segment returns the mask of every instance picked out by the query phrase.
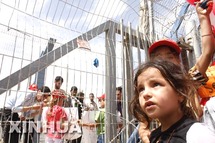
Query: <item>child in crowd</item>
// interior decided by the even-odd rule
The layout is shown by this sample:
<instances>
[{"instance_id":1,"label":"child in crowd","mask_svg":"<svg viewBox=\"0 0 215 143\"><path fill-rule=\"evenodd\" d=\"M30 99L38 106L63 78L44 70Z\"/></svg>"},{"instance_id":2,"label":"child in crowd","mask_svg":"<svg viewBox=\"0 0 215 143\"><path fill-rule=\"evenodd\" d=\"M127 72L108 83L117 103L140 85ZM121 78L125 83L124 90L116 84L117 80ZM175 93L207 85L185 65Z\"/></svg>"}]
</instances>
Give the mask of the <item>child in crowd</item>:
<instances>
[{"instance_id":1,"label":"child in crowd","mask_svg":"<svg viewBox=\"0 0 215 143\"><path fill-rule=\"evenodd\" d=\"M46 143L63 143L63 138L62 140L64 133L64 127L63 123L68 120L66 113L62 106L63 104L63 102L66 97L64 93L65 92L58 91L60 90L56 90L52 92L52 97L49 109L47 111L46 116L48 131L46 137Z\"/></svg>"},{"instance_id":2,"label":"child in crowd","mask_svg":"<svg viewBox=\"0 0 215 143\"><path fill-rule=\"evenodd\" d=\"M97 123L84 123L80 120L78 121L80 126L90 127L91 128L96 127L97 137L97 143L105 143L105 136L104 138L105 134L105 102L106 96L104 93L102 96L98 97L99 102L100 104L100 108L95 117L95 122Z\"/></svg>"},{"instance_id":3,"label":"child in crowd","mask_svg":"<svg viewBox=\"0 0 215 143\"><path fill-rule=\"evenodd\" d=\"M100 105L100 109L98 113L96 114L95 121L97 125L96 124L97 130L97 134L98 136L97 143L105 143L104 134L105 136L105 102L106 96L104 93L102 96L98 98Z\"/></svg>"},{"instance_id":4,"label":"child in crowd","mask_svg":"<svg viewBox=\"0 0 215 143\"><path fill-rule=\"evenodd\" d=\"M133 114L140 122L146 123L148 129L149 124L152 119L157 119L161 122L161 126L153 131L150 136L150 143L202 143L206 141L208 143L215 143L215 134L206 127L201 123L197 123L196 120L197 108L195 108L195 103L192 99L196 91L196 86L193 81L191 81L189 77L186 76L180 67L172 63L173 62L155 60L155 61L147 63L138 69L134 79L135 91L135 96L131 103L130 108Z\"/></svg>"}]
</instances>

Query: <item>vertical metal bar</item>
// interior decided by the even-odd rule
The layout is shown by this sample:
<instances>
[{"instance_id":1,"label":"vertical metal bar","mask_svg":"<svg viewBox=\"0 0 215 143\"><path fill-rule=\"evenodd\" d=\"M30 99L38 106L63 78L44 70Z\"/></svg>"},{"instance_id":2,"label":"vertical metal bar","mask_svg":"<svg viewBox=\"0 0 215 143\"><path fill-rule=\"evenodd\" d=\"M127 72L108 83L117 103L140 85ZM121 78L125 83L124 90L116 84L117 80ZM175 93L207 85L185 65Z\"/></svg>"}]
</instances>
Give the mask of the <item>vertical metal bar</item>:
<instances>
[{"instance_id":1,"label":"vertical metal bar","mask_svg":"<svg viewBox=\"0 0 215 143\"><path fill-rule=\"evenodd\" d=\"M131 23L129 23L128 34L129 34L128 36L128 40L126 45L125 54L125 61L126 59L125 66L125 91L126 95L125 98L125 102L126 116L127 114L126 118L126 121L130 121L132 118L133 117L129 114L128 109L128 104L131 99L131 97L133 93L133 62L132 45L132 36L131 27ZM127 140L129 137L131 133L132 126L130 125L129 125L126 131L125 141L127 142Z\"/></svg>"},{"instance_id":2,"label":"vertical metal bar","mask_svg":"<svg viewBox=\"0 0 215 143\"><path fill-rule=\"evenodd\" d=\"M138 66L142 65L141 64L141 56L140 43L140 36L139 27L137 27L136 30L136 35L137 39L136 37L137 41L136 40L137 44L137 48L138 54L137 52L138 58Z\"/></svg>"},{"instance_id":3,"label":"vertical metal bar","mask_svg":"<svg viewBox=\"0 0 215 143\"><path fill-rule=\"evenodd\" d=\"M115 134L116 136L116 124L112 124L111 126L111 123L116 123L116 116L112 116L116 114L115 90L116 86L116 60L115 47L116 49L115 25L110 25L109 28L110 26L109 30L106 31L106 39L105 43L106 51L105 57L106 55L106 60L105 66L106 64L105 71L105 76L106 74L105 81L106 101L105 99L106 107L105 119L106 127L106 131L105 129L106 135L105 137L106 143L109 143L114 137ZM115 142L117 141L112 141ZM113 99L114 97L114 101Z\"/></svg>"},{"instance_id":4,"label":"vertical metal bar","mask_svg":"<svg viewBox=\"0 0 215 143\"><path fill-rule=\"evenodd\" d=\"M121 39L122 43L122 48L121 46L122 50L122 88L123 100L122 98L123 102L123 106L122 104L123 108L122 107L123 111L123 116L124 120L123 121L123 125L125 128L124 132L123 133L122 142L127 142L125 141L126 137L127 127L126 128L127 124L127 121L125 120L127 115L126 110L126 106L125 108L126 104L125 99L126 99L126 95L125 84L126 86L125 79L125 69L124 71L125 67L124 69L125 65L125 51L126 53L125 46L125 39L124 41L125 36L124 33L125 35L123 20L121 20L120 23Z\"/></svg>"},{"instance_id":5,"label":"vertical metal bar","mask_svg":"<svg viewBox=\"0 0 215 143\"><path fill-rule=\"evenodd\" d=\"M31 49L31 53L30 58L31 56L30 61L31 62L32 62L33 56L34 43L33 45L34 41L34 37L32 37L31 40L31 44L32 44ZM32 79L32 75L29 76L29 81L28 86L32 85L31 84ZM37 83L35 81L34 79L34 83ZM35 77L35 79L36 79L36 78Z\"/></svg>"},{"instance_id":6,"label":"vertical metal bar","mask_svg":"<svg viewBox=\"0 0 215 143\"><path fill-rule=\"evenodd\" d=\"M11 78L11 76L10 76L12 73L12 69L15 58L14 59L15 55L15 52L17 40L18 37L16 35L15 40L15 42L13 52L12 60L10 70L9 78ZM9 87L9 81L7 87L5 90L8 90L9 89L8 85ZM21 68L22 68L22 67L21 66ZM19 82L18 83L19 85ZM17 90L18 90L18 89L17 88ZM10 91L9 92L10 94Z\"/></svg>"},{"instance_id":7,"label":"vertical metal bar","mask_svg":"<svg viewBox=\"0 0 215 143\"><path fill-rule=\"evenodd\" d=\"M141 32L148 36L149 36L149 31L150 33L149 26L149 10L147 0L140 0L140 22L139 20L140 24L140 28Z\"/></svg>"},{"instance_id":8,"label":"vertical metal bar","mask_svg":"<svg viewBox=\"0 0 215 143\"><path fill-rule=\"evenodd\" d=\"M193 45L193 47L192 51L188 51L188 52L187 55L188 53L189 68L193 66L196 61L196 57L199 57L201 53L200 46L198 44L199 42L197 40L196 31L195 33L196 29L195 23L196 22L192 21L188 23L185 28L186 35L185 40L185 42L191 45L192 47Z\"/></svg>"},{"instance_id":9,"label":"vertical metal bar","mask_svg":"<svg viewBox=\"0 0 215 143\"><path fill-rule=\"evenodd\" d=\"M4 55L2 53L2 58L0 68L0 75L3 68L3 65Z\"/></svg>"},{"instance_id":10,"label":"vertical metal bar","mask_svg":"<svg viewBox=\"0 0 215 143\"><path fill-rule=\"evenodd\" d=\"M154 35L154 29L153 14L153 2L149 1L147 1L148 3L147 2L148 6L149 11L148 9L149 13L149 36L150 42L153 42L155 38Z\"/></svg>"},{"instance_id":11,"label":"vertical metal bar","mask_svg":"<svg viewBox=\"0 0 215 143\"><path fill-rule=\"evenodd\" d=\"M185 29L186 34L185 41L187 43L191 45L192 47L193 45L193 49L195 54L195 59L198 59L200 57L201 53L201 48L199 40L200 42L200 38L198 36L198 31L196 27L196 23L193 19L192 21L189 21L186 26ZM195 64L195 61L194 62Z\"/></svg>"},{"instance_id":12,"label":"vertical metal bar","mask_svg":"<svg viewBox=\"0 0 215 143\"><path fill-rule=\"evenodd\" d=\"M195 56L195 57L197 60L200 56L202 51L201 50L201 42L199 42L200 40L199 34L197 28L196 29L196 24L194 20L193 21L194 23L193 24L194 28L193 33L193 43L194 41L193 45Z\"/></svg>"},{"instance_id":13,"label":"vertical metal bar","mask_svg":"<svg viewBox=\"0 0 215 143\"><path fill-rule=\"evenodd\" d=\"M143 40L140 40L143 42L145 54L145 62L149 61L149 57L148 50L149 41L145 38L147 36L143 37L143 35L139 37Z\"/></svg>"},{"instance_id":14,"label":"vertical metal bar","mask_svg":"<svg viewBox=\"0 0 215 143\"><path fill-rule=\"evenodd\" d=\"M69 73L69 66L67 62L66 74L66 78L67 76L66 81L66 91L67 93L68 89L69 84L68 86ZM68 56L67 55L67 57L68 57Z\"/></svg>"}]
</instances>

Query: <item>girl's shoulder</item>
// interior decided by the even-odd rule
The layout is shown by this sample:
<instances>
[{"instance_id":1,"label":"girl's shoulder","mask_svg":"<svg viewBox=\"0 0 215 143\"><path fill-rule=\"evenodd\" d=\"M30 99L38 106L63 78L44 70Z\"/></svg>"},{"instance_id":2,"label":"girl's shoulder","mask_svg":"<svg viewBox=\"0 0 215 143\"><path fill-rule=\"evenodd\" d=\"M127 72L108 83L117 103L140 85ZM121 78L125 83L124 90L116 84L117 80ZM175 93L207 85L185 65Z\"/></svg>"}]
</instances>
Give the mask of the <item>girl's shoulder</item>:
<instances>
[{"instance_id":1,"label":"girl's shoulder","mask_svg":"<svg viewBox=\"0 0 215 143\"><path fill-rule=\"evenodd\" d=\"M193 124L195 124L195 120L188 118L184 116L184 117L174 124L169 128L165 131L162 132L160 127L156 129L151 133L150 140L153 143L158 141L159 140L164 142L165 143L169 141L167 140L171 140L171 142L184 143L186 142L186 135L188 131Z\"/></svg>"},{"instance_id":2,"label":"girl's shoulder","mask_svg":"<svg viewBox=\"0 0 215 143\"><path fill-rule=\"evenodd\" d=\"M201 143L205 142L210 143L215 143L215 133L213 132L208 128L207 127L204 123L194 123L190 128L187 133L186 137L187 143Z\"/></svg>"}]
</instances>

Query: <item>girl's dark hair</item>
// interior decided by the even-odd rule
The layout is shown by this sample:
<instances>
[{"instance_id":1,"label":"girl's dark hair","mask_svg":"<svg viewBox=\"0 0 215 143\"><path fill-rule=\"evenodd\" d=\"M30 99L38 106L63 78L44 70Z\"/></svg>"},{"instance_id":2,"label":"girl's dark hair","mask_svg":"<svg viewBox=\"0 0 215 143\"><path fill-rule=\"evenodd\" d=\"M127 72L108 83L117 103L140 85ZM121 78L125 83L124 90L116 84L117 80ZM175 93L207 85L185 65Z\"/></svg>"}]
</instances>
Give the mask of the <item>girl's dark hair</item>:
<instances>
[{"instance_id":1,"label":"girl's dark hair","mask_svg":"<svg viewBox=\"0 0 215 143\"><path fill-rule=\"evenodd\" d=\"M42 86L39 90L44 93L50 93L51 91L49 87L47 86Z\"/></svg>"},{"instance_id":2,"label":"girl's dark hair","mask_svg":"<svg viewBox=\"0 0 215 143\"><path fill-rule=\"evenodd\" d=\"M183 102L181 104L181 111L188 117L195 119L198 112L197 109L194 98L195 93L196 95L196 90L197 84L192 81L190 77L186 74L184 72L180 66L174 64L174 63L162 60L156 60L154 61L148 62L139 67L139 68L134 78L134 95L135 95L130 103L129 107L131 112L137 119L138 120L142 122L146 122L150 123L151 119L144 113L140 105L139 100L139 93L137 87L139 81L138 80L139 75L145 71L149 68L155 68L159 70L161 74L164 78L178 94L179 95L181 95L185 97Z\"/></svg>"}]
</instances>

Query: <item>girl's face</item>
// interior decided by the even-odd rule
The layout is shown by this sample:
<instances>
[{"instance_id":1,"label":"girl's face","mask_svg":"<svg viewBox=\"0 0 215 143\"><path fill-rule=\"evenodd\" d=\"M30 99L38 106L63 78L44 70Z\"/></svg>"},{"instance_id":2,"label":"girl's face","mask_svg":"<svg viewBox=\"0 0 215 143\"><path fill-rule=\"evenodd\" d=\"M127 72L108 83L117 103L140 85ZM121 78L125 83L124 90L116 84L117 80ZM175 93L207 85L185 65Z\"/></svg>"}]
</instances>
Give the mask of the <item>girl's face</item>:
<instances>
[{"instance_id":1,"label":"girl's face","mask_svg":"<svg viewBox=\"0 0 215 143\"><path fill-rule=\"evenodd\" d=\"M171 86L163 77L158 69L151 67L142 72L138 77L137 81L137 89L139 92L139 102L142 109L147 115L149 117L154 119L157 118L159 119L168 117L167 118L176 113L180 110L180 101L184 100L183 99L181 95L180 97L176 92Z\"/></svg>"}]
</instances>

